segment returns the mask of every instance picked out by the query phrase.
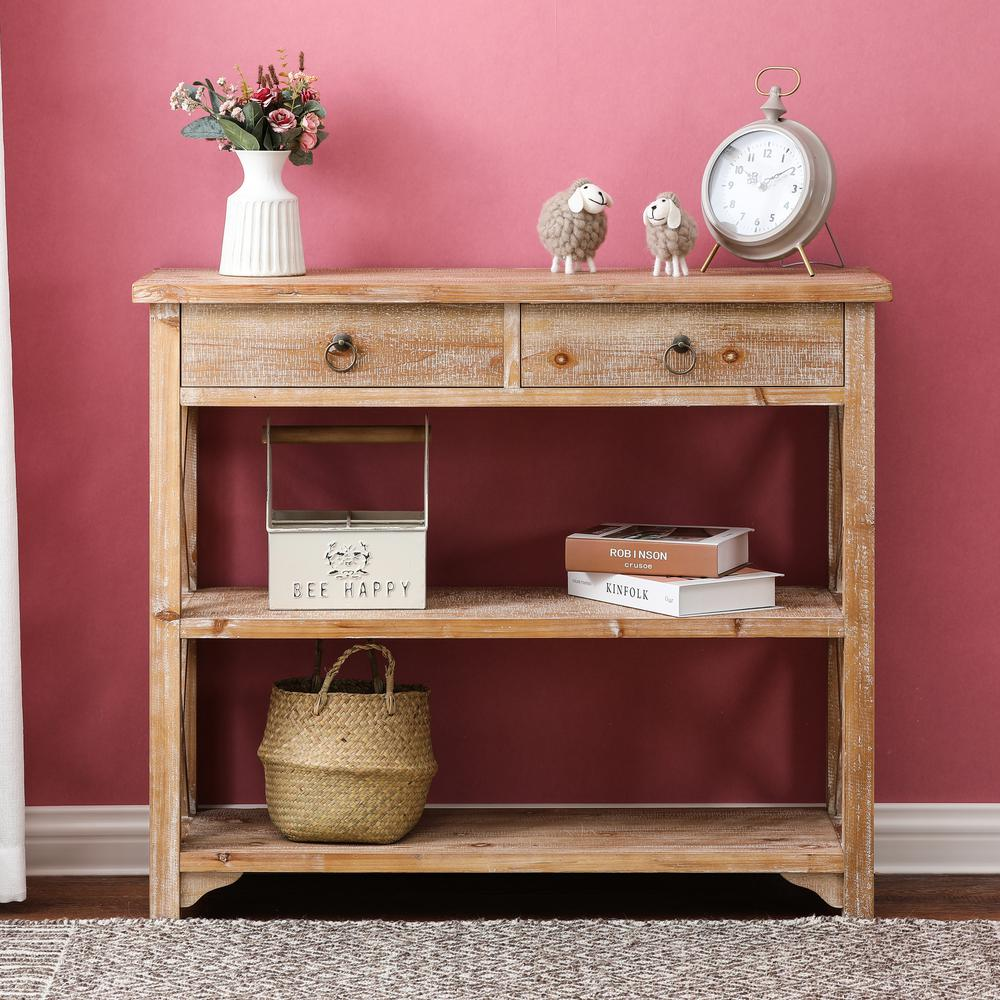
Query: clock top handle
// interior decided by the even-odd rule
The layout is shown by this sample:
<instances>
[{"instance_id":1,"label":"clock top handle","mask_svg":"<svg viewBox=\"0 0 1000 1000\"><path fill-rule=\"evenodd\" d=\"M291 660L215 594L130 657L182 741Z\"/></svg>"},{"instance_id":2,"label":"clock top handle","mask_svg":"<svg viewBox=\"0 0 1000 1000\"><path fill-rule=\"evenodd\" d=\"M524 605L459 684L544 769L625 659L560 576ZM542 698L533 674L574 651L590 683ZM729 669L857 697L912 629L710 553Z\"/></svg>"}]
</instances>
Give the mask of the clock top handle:
<instances>
[{"instance_id":1,"label":"clock top handle","mask_svg":"<svg viewBox=\"0 0 1000 1000\"><path fill-rule=\"evenodd\" d=\"M768 92L764 91L760 88L760 80L764 74L773 71L788 71L795 74L796 82L790 91L781 91L779 87L779 96L783 97L792 95L798 90L801 84L801 76L797 68L792 66L767 66L760 70L755 78L754 86L758 94L762 96L768 96Z\"/></svg>"}]
</instances>

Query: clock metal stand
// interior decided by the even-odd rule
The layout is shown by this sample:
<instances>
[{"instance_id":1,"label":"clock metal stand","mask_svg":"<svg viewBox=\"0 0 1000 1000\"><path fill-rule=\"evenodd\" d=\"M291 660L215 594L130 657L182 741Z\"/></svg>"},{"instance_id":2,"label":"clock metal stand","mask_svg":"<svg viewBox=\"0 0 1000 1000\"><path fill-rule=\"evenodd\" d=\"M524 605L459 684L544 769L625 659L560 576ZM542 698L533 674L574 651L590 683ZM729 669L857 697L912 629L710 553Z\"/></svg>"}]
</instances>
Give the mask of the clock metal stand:
<instances>
[{"instance_id":1,"label":"clock metal stand","mask_svg":"<svg viewBox=\"0 0 1000 1000\"><path fill-rule=\"evenodd\" d=\"M818 136L799 122L783 120L786 110L781 98L795 93L802 82L798 69L788 66L772 66L761 69L755 80L755 91L768 100L760 107L766 117L739 130L724 141L710 159L705 171L702 188L702 206L708 228L716 241L700 270L706 272L721 247L745 259L761 262L779 260L795 252L801 260L785 263L781 267L804 266L810 278L815 276L815 268L804 248L822 229L826 229L839 263L821 262L824 266L843 268L845 263L827 219L835 191L835 173L829 153ZM797 207L786 221L771 231L758 235L756 227L753 234L738 232L735 223L723 224L712 200L721 188L720 184L713 185L717 170L742 159L748 142L776 136L795 148L801 158L803 192ZM760 87L760 77L771 70L786 70L796 74L795 86L783 94L779 86L772 86L766 94ZM737 173L750 179L742 164L735 169ZM772 178L768 178L759 185L762 193ZM749 151L747 168L754 154ZM729 201L730 209L736 205L736 201ZM726 186L733 189L733 179Z\"/></svg>"}]
</instances>

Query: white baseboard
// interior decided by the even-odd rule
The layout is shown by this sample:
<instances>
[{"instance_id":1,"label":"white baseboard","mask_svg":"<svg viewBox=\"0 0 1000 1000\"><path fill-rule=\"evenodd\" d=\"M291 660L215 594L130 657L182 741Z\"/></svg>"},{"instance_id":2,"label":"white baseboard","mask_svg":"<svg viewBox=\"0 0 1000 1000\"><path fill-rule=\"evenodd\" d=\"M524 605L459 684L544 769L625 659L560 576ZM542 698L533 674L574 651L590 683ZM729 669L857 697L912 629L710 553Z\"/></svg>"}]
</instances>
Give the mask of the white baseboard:
<instances>
[{"instance_id":1,"label":"white baseboard","mask_svg":"<svg viewBox=\"0 0 1000 1000\"><path fill-rule=\"evenodd\" d=\"M876 871L887 874L983 874L1000 873L1000 803L884 803L875 806Z\"/></svg>"},{"instance_id":2,"label":"white baseboard","mask_svg":"<svg viewBox=\"0 0 1000 1000\"><path fill-rule=\"evenodd\" d=\"M952 804L889 803L876 805L876 870L881 873L946 874L977 874L1000 873L1000 803ZM58 806L54 807L29 807L25 818L28 875L139 875L148 873L147 806Z\"/></svg>"},{"instance_id":3,"label":"white baseboard","mask_svg":"<svg viewBox=\"0 0 1000 1000\"><path fill-rule=\"evenodd\" d=\"M27 875L148 875L148 807L144 805L116 805L112 806L73 806L27 807L25 824Z\"/></svg>"}]
</instances>

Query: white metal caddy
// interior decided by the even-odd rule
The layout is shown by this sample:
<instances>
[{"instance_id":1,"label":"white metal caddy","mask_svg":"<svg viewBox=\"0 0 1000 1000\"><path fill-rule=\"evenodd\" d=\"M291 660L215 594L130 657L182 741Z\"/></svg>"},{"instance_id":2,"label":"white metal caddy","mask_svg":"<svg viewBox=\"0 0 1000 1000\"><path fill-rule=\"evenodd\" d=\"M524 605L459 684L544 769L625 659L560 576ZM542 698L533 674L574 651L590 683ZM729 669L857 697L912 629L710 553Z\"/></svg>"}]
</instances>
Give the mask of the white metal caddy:
<instances>
[{"instance_id":1,"label":"white metal caddy","mask_svg":"<svg viewBox=\"0 0 1000 1000\"><path fill-rule=\"evenodd\" d=\"M315 609L422 609L426 607L426 543L429 503L429 424L425 418L424 425L348 426L265 426L263 438L267 451L266 527L268 534L269 608L276 610ZM272 444L353 444L422 443L424 447L424 503L421 511L383 510L275 510L273 503L272 472Z\"/></svg>"}]
</instances>

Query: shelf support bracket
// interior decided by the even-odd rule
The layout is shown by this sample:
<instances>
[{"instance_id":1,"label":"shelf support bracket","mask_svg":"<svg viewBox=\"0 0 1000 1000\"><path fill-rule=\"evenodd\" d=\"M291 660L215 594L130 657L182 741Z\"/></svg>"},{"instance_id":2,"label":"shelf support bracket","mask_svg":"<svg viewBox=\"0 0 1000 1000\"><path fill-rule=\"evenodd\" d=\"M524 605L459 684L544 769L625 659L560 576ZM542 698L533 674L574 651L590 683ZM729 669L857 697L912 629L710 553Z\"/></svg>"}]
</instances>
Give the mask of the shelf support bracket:
<instances>
[{"instance_id":1,"label":"shelf support bracket","mask_svg":"<svg viewBox=\"0 0 1000 1000\"><path fill-rule=\"evenodd\" d=\"M843 875L836 873L795 873L781 872L781 877L792 884L812 891L831 907L836 908L843 908Z\"/></svg>"},{"instance_id":2,"label":"shelf support bracket","mask_svg":"<svg viewBox=\"0 0 1000 1000\"><path fill-rule=\"evenodd\" d=\"M207 893L234 883L242 876L243 872L182 872L180 876L180 907L191 907Z\"/></svg>"}]
</instances>

